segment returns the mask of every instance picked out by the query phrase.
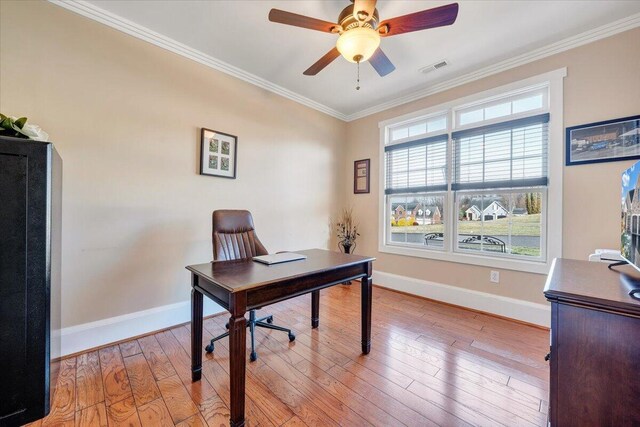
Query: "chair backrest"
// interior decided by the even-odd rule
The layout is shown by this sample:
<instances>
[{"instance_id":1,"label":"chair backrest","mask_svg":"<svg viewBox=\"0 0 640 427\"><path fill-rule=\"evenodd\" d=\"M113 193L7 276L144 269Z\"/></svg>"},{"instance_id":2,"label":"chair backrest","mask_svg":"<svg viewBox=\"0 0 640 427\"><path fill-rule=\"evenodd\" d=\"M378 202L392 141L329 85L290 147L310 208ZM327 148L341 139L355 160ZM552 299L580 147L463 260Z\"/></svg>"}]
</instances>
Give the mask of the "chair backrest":
<instances>
[{"instance_id":1,"label":"chair backrest","mask_svg":"<svg viewBox=\"0 0 640 427\"><path fill-rule=\"evenodd\" d=\"M215 210L212 215L212 231L213 257L215 261L233 260L250 258L254 256L269 254L258 238L255 232L254 225L251 213L246 210Z\"/></svg>"}]
</instances>

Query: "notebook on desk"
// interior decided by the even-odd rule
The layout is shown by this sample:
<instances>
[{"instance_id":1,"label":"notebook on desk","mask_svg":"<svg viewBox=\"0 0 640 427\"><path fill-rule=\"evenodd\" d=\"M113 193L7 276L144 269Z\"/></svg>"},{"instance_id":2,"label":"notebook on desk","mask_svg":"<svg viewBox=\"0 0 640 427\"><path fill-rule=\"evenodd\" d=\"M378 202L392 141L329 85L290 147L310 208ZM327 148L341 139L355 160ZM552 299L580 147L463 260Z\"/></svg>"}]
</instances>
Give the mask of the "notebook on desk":
<instances>
[{"instance_id":1,"label":"notebook on desk","mask_svg":"<svg viewBox=\"0 0 640 427\"><path fill-rule=\"evenodd\" d=\"M282 253L272 254L252 257L253 260L267 265L271 265L305 259L308 258L304 255L288 252L284 252Z\"/></svg>"}]
</instances>

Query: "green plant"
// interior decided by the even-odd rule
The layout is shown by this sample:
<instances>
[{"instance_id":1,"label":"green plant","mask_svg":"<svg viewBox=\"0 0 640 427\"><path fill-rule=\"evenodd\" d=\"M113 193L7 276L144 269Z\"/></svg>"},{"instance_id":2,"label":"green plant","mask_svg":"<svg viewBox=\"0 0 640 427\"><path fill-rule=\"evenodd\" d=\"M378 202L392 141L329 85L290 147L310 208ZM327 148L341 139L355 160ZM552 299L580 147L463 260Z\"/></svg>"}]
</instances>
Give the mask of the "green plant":
<instances>
[{"instance_id":1,"label":"green plant","mask_svg":"<svg viewBox=\"0 0 640 427\"><path fill-rule=\"evenodd\" d=\"M529 214L537 214L541 213L541 201L540 194L538 193L528 193L528 205L527 209Z\"/></svg>"},{"instance_id":2,"label":"green plant","mask_svg":"<svg viewBox=\"0 0 640 427\"><path fill-rule=\"evenodd\" d=\"M17 118L5 115L0 112L0 136L7 136L44 141L48 141L48 134L42 130L39 126L31 123L27 124L27 118L23 117Z\"/></svg>"},{"instance_id":3,"label":"green plant","mask_svg":"<svg viewBox=\"0 0 640 427\"><path fill-rule=\"evenodd\" d=\"M525 193L525 206L528 214L537 214L541 213L542 205L540 193Z\"/></svg>"}]
</instances>

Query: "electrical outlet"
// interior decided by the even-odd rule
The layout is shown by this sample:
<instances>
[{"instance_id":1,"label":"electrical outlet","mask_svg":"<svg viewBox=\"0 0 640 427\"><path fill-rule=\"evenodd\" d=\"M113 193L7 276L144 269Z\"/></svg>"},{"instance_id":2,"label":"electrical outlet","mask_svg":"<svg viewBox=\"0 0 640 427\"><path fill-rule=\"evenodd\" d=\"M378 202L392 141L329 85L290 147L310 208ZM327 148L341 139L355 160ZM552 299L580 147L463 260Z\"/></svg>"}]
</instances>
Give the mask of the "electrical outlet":
<instances>
[{"instance_id":1,"label":"electrical outlet","mask_svg":"<svg viewBox=\"0 0 640 427\"><path fill-rule=\"evenodd\" d=\"M490 273L490 281L494 283L499 283L499 271L493 271L493 269Z\"/></svg>"}]
</instances>

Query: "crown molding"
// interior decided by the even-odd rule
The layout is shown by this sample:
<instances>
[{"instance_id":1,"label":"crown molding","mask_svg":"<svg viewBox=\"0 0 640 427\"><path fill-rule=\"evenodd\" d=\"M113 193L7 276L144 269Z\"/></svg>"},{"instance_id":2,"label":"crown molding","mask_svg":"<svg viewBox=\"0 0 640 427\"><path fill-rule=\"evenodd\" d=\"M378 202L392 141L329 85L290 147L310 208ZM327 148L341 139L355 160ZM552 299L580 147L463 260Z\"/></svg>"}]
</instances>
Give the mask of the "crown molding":
<instances>
[{"instance_id":1,"label":"crown molding","mask_svg":"<svg viewBox=\"0 0 640 427\"><path fill-rule=\"evenodd\" d=\"M49 2L142 40L222 72L311 108L344 121L347 115L276 84L197 50L136 23L82 0L49 0Z\"/></svg>"},{"instance_id":2,"label":"crown molding","mask_svg":"<svg viewBox=\"0 0 640 427\"><path fill-rule=\"evenodd\" d=\"M635 28L640 26L640 12L630 16L562 40L537 49L491 65L463 75L428 87L409 94L351 114L346 117L347 122L352 121L404 104L474 81L568 50Z\"/></svg>"},{"instance_id":3,"label":"crown molding","mask_svg":"<svg viewBox=\"0 0 640 427\"><path fill-rule=\"evenodd\" d=\"M640 13L610 23L531 51L460 76L410 93L404 96L396 98L351 114L346 114L294 92L260 77L190 47L124 18L100 8L83 0L48 0L49 2L172 52L279 95L341 120L349 122L465 84L577 47L635 28L640 26Z\"/></svg>"}]
</instances>

